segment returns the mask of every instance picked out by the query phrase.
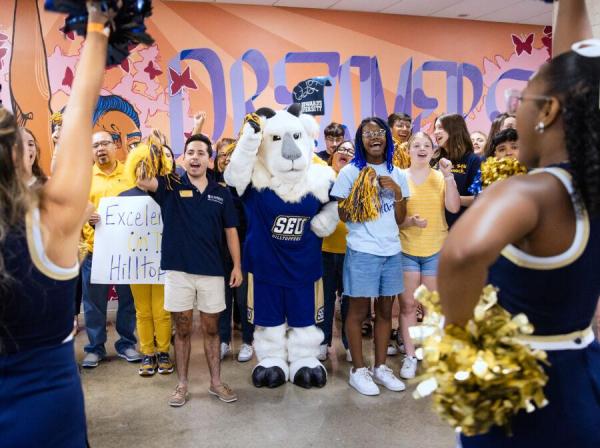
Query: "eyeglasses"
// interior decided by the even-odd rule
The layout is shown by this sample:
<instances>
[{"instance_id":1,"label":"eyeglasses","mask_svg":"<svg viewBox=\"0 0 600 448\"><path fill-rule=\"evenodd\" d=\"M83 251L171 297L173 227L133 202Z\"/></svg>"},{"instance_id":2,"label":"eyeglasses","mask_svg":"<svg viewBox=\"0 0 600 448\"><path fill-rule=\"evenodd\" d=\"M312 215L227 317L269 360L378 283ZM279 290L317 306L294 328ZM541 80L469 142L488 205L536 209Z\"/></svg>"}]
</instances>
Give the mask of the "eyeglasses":
<instances>
[{"instance_id":1,"label":"eyeglasses","mask_svg":"<svg viewBox=\"0 0 600 448\"><path fill-rule=\"evenodd\" d=\"M353 157L355 152L354 148L349 146L343 146L336 148L334 151L334 153L338 153L348 155Z\"/></svg>"},{"instance_id":2,"label":"eyeglasses","mask_svg":"<svg viewBox=\"0 0 600 448\"><path fill-rule=\"evenodd\" d=\"M326 141L334 143L341 143L343 140L343 136L336 137L332 136L326 136L325 139Z\"/></svg>"},{"instance_id":3,"label":"eyeglasses","mask_svg":"<svg viewBox=\"0 0 600 448\"><path fill-rule=\"evenodd\" d=\"M96 142L92 144L93 149L96 149L100 147L106 148L107 147L114 143L113 141L105 140L97 142Z\"/></svg>"},{"instance_id":4,"label":"eyeglasses","mask_svg":"<svg viewBox=\"0 0 600 448\"><path fill-rule=\"evenodd\" d=\"M543 101L549 101L553 98L549 96L539 95L523 95L521 91L516 89L509 89L505 91L505 99L506 103L507 113L511 114L515 114L519 107L522 102L526 100Z\"/></svg>"},{"instance_id":5,"label":"eyeglasses","mask_svg":"<svg viewBox=\"0 0 600 448\"><path fill-rule=\"evenodd\" d=\"M378 129L380 130L372 131L363 131L362 135L363 137L368 139L378 137L383 137L387 134L385 129Z\"/></svg>"}]
</instances>

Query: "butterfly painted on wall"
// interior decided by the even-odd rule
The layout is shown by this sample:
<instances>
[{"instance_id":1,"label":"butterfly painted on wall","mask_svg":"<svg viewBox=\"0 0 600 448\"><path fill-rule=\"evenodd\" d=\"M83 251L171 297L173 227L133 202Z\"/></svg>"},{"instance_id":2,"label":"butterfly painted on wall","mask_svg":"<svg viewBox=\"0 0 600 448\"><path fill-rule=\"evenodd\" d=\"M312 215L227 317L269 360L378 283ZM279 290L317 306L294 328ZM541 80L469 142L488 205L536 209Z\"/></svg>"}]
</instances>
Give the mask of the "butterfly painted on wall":
<instances>
[{"instance_id":1,"label":"butterfly painted on wall","mask_svg":"<svg viewBox=\"0 0 600 448\"><path fill-rule=\"evenodd\" d=\"M550 61L552 54L552 48L553 30L552 26L545 26L543 30L543 35L541 39L542 44L546 49L548 53L548 57L545 61Z\"/></svg>"},{"instance_id":2,"label":"butterfly painted on wall","mask_svg":"<svg viewBox=\"0 0 600 448\"><path fill-rule=\"evenodd\" d=\"M152 80L163 73L158 66L155 67L152 61L149 61L149 62L145 69L144 68L144 72L148 73L150 80Z\"/></svg>"},{"instance_id":3,"label":"butterfly painted on wall","mask_svg":"<svg viewBox=\"0 0 600 448\"><path fill-rule=\"evenodd\" d=\"M530 33L523 41L521 37L513 34L511 36L513 44L515 48L515 52L520 55L524 52L531 55L533 48L533 43L535 35L534 33Z\"/></svg>"},{"instance_id":4,"label":"butterfly painted on wall","mask_svg":"<svg viewBox=\"0 0 600 448\"><path fill-rule=\"evenodd\" d=\"M169 68L170 78L171 78L170 91L171 91L170 95L173 96L180 92L180 90L184 87L195 90L198 89L197 85L193 79L191 78L190 67L188 67L180 74L171 68Z\"/></svg>"}]
</instances>

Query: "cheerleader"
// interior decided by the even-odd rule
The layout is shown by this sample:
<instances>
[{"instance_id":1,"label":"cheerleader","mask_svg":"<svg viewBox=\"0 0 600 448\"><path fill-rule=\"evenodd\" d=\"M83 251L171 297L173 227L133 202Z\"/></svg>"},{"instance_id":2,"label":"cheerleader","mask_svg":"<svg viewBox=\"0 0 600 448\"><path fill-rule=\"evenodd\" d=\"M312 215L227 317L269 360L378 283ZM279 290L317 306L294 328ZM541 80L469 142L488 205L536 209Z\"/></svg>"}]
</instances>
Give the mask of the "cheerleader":
<instances>
[{"instance_id":1,"label":"cheerleader","mask_svg":"<svg viewBox=\"0 0 600 448\"><path fill-rule=\"evenodd\" d=\"M92 138L92 117L103 79L109 31L105 26L109 19L96 3L89 5L88 33L69 100L63 128L59 143L61 148L52 178L40 189L27 189L20 133L13 115L0 107L0 396L0 434L2 447L33 447L80 448L86 445L86 427L82 389L74 354L73 331L74 297L78 267L77 250L92 178L92 154L89 148Z\"/></svg>"},{"instance_id":2,"label":"cheerleader","mask_svg":"<svg viewBox=\"0 0 600 448\"><path fill-rule=\"evenodd\" d=\"M449 324L464 324L473 314L473 308L486 281L499 288L499 303L512 314L525 312L534 328L534 337L525 340L530 346L547 352L549 364L543 366L549 378L544 391L549 404L531 413L520 412L511 421L512 436L496 425L485 434L461 438L462 447L567 447L590 448L600 446L600 345L595 340L591 325L600 292L600 278L597 264L600 257L600 111L600 41L594 40L569 45L592 34L584 0L572 0L559 2L553 59L538 70L521 94L510 94L508 112L516 112L520 145L519 160L529 168L536 168L528 175L518 176L490 185L452 230L441 253L438 281L442 305Z\"/></svg>"}]
</instances>

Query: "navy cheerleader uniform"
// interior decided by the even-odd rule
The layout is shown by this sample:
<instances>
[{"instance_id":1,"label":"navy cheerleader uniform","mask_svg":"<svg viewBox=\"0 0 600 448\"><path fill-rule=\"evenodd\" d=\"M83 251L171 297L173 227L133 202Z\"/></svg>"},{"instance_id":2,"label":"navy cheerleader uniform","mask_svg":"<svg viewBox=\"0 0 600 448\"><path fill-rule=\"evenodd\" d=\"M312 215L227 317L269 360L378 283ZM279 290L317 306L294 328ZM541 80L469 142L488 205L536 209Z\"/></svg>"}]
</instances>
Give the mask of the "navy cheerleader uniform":
<instances>
[{"instance_id":1,"label":"navy cheerleader uniform","mask_svg":"<svg viewBox=\"0 0 600 448\"><path fill-rule=\"evenodd\" d=\"M0 249L0 255L3 259L4 269L10 277L4 289L0 289L0 446L14 448L49 447L64 448L80 448L86 446L86 426L82 388L74 354L73 333L74 297L78 273L78 266L67 269L56 266L45 256L40 228L39 213L37 209L27 215L24 225L10 230Z\"/></svg>"},{"instance_id":2,"label":"navy cheerleader uniform","mask_svg":"<svg viewBox=\"0 0 600 448\"><path fill-rule=\"evenodd\" d=\"M550 257L538 257L527 254L512 245L506 247L489 272L489 282L499 288L499 303L512 314L525 313L534 327L535 335L524 339L531 347L546 350L550 366L544 366L549 378L544 390L548 405L529 414L522 411L512 419L513 436L507 436L503 429L495 427L486 434L470 437L461 435L462 447L510 448L559 447L600 448L600 346L596 340L590 326L600 294L600 218L589 219L585 210L581 210L574 204L577 216L575 238L570 248L562 254ZM572 196L573 190L571 178L567 171L558 166L533 171L550 173L559 179Z\"/></svg>"}]
</instances>

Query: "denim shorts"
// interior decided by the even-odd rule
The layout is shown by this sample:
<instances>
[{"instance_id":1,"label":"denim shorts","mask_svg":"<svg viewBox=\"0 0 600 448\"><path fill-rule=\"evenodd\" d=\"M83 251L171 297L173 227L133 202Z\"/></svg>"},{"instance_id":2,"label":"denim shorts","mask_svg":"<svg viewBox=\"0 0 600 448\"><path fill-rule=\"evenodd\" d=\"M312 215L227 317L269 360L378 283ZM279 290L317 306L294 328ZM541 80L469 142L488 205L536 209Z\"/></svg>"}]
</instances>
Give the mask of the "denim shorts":
<instances>
[{"instance_id":1,"label":"denim shorts","mask_svg":"<svg viewBox=\"0 0 600 448\"><path fill-rule=\"evenodd\" d=\"M379 256L357 251L347 248L344 262L343 277L344 295L351 297L381 297L398 295L404 291L402 264L402 253L390 256Z\"/></svg>"},{"instance_id":2,"label":"denim shorts","mask_svg":"<svg viewBox=\"0 0 600 448\"><path fill-rule=\"evenodd\" d=\"M402 253L402 267L405 272L419 272L423 275L430 276L436 276L437 274L439 257L440 252L438 252L430 256L426 257L415 256L404 253Z\"/></svg>"}]
</instances>

